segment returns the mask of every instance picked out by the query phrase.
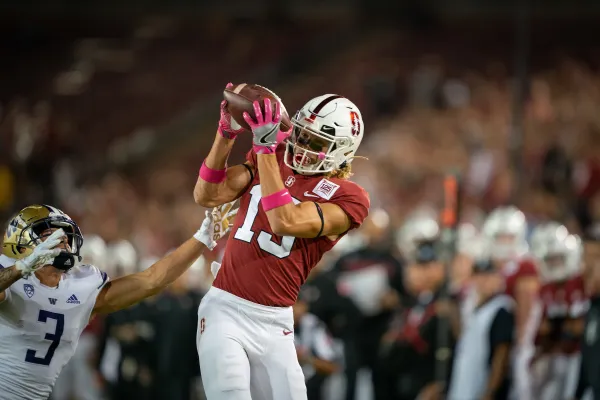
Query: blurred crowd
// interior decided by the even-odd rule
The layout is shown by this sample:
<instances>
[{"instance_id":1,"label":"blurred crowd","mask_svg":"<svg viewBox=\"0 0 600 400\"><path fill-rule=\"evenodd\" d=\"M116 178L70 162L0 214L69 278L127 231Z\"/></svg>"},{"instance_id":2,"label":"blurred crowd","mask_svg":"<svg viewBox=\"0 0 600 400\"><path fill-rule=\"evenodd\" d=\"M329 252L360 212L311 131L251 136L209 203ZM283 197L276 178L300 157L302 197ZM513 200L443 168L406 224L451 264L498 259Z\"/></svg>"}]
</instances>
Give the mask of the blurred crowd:
<instances>
[{"instance_id":1,"label":"blurred crowd","mask_svg":"<svg viewBox=\"0 0 600 400\"><path fill-rule=\"evenodd\" d=\"M600 102L600 77L593 59L562 56L531 73L524 108L521 143L516 138L512 111L515 80L506 63L489 57L468 68L457 49L438 39L437 46L420 46L431 37L408 41L404 33L388 33L372 36L331 57L318 69L285 84L279 92L287 104L299 104L323 90L344 94L362 108L368 130L359 154L369 159L353 160L353 179L369 191L373 207L369 221L328 253L305 286L295 310L298 355L306 376L310 399L437 399L445 390L450 400L499 399L517 392L520 399L569 399L575 396L587 294L580 280L585 268L582 248L600 237L600 115L595 108ZM187 155L152 164L135 176L118 170L89 174L85 163L109 152L109 142L102 129L130 133L136 125L103 124L102 115L83 124L49 101L14 101L5 104L0 113L0 216L7 217L26 202L49 202L65 210L80 224L86 240L86 258L105 268L111 277L146 268L197 229L204 212L191 198L196 171L213 135L205 132L192 160ZM167 293L110 317L93 321L80 343L79 353L57 385L53 399L203 399L194 340L197 305L212 281L209 264L222 256L220 247L199 260ZM461 171L464 187L457 253L452 260L444 259L438 216L443 201L442 178L448 172ZM143 100L158 75L134 70ZM147 109L140 118L150 125L164 122ZM475 374L478 365L485 371L495 361L497 376ZM198 92L219 90L222 86L210 70L212 83ZM449 291L444 290L445 264L451 265ZM107 122L125 120L131 109L114 114ZM490 357L481 360L467 348L476 346ZM148 137L136 131L139 147L145 146ZM453 356L440 357L439 349L454 349ZM176 100L182 108L194 90ZM245 31L238 34L249 44L254 36ZM440 375L449 381L447 388L438 385ZM218 115L218 103L214 104L214 129ZM129 44L139 51L141 42L132 40Z\"/></svg>"}]
</instances>

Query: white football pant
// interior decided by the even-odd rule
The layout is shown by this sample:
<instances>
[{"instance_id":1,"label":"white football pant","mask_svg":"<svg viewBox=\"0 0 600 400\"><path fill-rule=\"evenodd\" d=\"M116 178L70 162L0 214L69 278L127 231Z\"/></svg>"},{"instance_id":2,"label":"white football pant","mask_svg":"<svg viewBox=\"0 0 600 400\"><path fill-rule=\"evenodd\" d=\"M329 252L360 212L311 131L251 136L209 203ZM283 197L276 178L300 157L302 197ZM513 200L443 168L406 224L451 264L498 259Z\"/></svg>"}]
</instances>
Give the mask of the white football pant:
<instances>
[{"instance_id":1,"label":"white football pant","mask_svg":"<svg viewBox=\"0 0 600 400\"><path fill-rule=\"evenodd\" d=\"M307 400L307 395L304 377L297 358L294 342L293 323L293 312L291 307L268 307L245 300L212 286L199 306L198 315L197 347L199 356L202 380L207 400Z\"/></svg>"}]
</instances>

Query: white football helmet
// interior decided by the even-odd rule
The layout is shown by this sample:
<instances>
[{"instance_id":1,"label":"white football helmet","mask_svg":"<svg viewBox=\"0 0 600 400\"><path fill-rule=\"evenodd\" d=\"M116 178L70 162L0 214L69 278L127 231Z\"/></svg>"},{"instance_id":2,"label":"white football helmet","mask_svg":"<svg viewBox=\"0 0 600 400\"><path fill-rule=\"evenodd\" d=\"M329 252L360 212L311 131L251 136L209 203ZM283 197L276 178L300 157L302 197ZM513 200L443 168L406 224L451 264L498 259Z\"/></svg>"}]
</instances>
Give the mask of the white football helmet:
<instances>
[{"instance_id":1,"label":"white football helmet","mask_svg":"<svg viewBox=\"0 0 600 400\"><path fill-rule=\"evenodd\" d=\"M132 244L126 240L122 240L108 246L108 265L111 269L111 273L117 275L125 275L133 273L138 270L138 257L137 252Z\"/></svg>"},{"instance_id":2,"label":"white football helmet","mask_svg":"<svg viewBox=\"0 0 600 400\"><path fill-rule=\"evenodd\" d=\"M396 237L396 243L402 254L405 259L410 260L414 259L417 246L420 242L436 240L439 236L440 232L440 227L436 215L426 212L420 212L412 215L407 220L400 228L397 232Z\"/></svg>"},{"instance_id":3,"label":"white football helmet","mask_svg":"<svg viewBox=\"0 0 600 400\"><path fill-rule=\"evenodd\" d=\"M485 247L482 239L477 229L473 224L467 223L463 223L459 225L457 233L457 251L458 253L469 257L473 259L478 259L483 257Z\"/></svg>"},{"instance_id":4,"label":"white football helmet","mask_svg":"<svg viewBox=\"0 0 600 400\"><path fill-rule=\"evenodd\" d=\"M523 212L513 206L506 206L497 208L491 212L484 223L482 231L484 237L486 249L492 259L505 260L519 258L526 254L528 250L528 246L526 238L527 234L527 222Z\"/></svg>"},{"instance_id":5,"label":"white football helmet","mask_svg":"<svg viewBox=\"0 0 600 400\"><path fill-rule=\"evenodd\" d=\"M100 268L105 268L107 263L107 246L104 240L100 236L96 235L85 235L85 244L86 245L82 246L80 254L82 258L81 264L91 264L96 266Z\"/></svg>"},{"instance_id":6,"label":"white football helmet","mask_svg":"<svg viewBox=\"0 0 600 400\"><path fill-rule=\"evenodd\" d=\"M532 255L538 260L542 257L544 252L546 251L547 243L556 235L566 236L568 232L567 228L560 223L552 221L540 224L535 227L532 232L529 241Z\"/></svg>"},{"instance_id":7,"label":"white football helmet","mask_svg":"<svg viewBox=\"0 0 600 400\"><path fill-rule=\"evenodd\" d=\"M327 94L312 99L301 108L291 120L293 127L292 133L288 139L284 160L286 165L298 172L306 175L329 172L340 168L344 165L350 163L363 138L364 125L360 111L354 103L340 95Z\"/></svg>"},{"instance_id":8,"label":"white football helmet","mask_svg":"<svg viewBox=\"0 0 600 400\"><path fill-rule=\"evenodd\" d=\"M537 259L542 279L547 282L565 281L579 272L582 253L582 249L581 240L578 236L569 234L565 226L560 225L552 231L548 230L544 239L536 244L537 248L534 253Z\"/></svg>"}]
</instances>

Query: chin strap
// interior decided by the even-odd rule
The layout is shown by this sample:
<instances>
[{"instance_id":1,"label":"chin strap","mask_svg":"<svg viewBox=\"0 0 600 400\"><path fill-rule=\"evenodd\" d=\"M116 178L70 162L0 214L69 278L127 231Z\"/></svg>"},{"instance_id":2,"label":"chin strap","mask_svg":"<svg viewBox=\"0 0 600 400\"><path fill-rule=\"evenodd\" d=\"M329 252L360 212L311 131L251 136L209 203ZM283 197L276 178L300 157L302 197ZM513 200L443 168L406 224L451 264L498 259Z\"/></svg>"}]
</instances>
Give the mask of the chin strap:
<instances>
[{"instance_id":1,"label":"chin strap","mask_svg":"<svg viewBox=\"0 0 600 400\"><path fill-rule=\"evenodd\" d=\"M77 256L77 261L81 261L81 256L80 256L65 252L61 252L58 256L55 257L51 265L60 270L67 271L75 266L76 262L76 258Z\"/></svg>"},{"instance_id":2,"label":"chin strap","mask_svg":"<svg viewBox=\"0 0 600 400\"><path fill-rule=\"evenodd\" d=\"M354 159L362 159L368 161L369 159L369 158L362 156L353 156L349 158L346 162L347 163Z\"/></svg>"}]
</instances>

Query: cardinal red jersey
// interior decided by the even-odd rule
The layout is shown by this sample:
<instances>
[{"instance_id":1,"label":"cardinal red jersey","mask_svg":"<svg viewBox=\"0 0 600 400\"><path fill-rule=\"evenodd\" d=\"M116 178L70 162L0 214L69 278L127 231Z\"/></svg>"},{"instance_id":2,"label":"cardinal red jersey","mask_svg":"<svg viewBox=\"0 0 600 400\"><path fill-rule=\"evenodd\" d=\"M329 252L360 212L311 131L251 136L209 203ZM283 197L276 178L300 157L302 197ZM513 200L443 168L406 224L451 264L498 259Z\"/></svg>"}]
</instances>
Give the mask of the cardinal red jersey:
<instances>
[{"instance_id":1,"label":"cardinal red jersey","mask_svg":"<svg viewBox=\"0 0 600 400\"><path fill-rule=\"evenodd\" d=\"M526 258L524 258L519 260L509 261L502 267L502 273L505 278L505 286L506 294L515 297L516 285L521 278L533 277L537 277L538 275L537 269L533 260Z\"/></svg>"},{"instance_id":2,"label":"cardinal red jersey","mask_svg":"<svg viewBox=\"0 0 600 400\"><path fill-rule=\"evenodd\" d=\"M544 316L549 319L564 318L579 318L584 316L589 305L588 300L585 295L583 278L580 275L563 282L552 282L543 284L540 290L540 296L544 309Z\"/></svg>"},{"instance_id":3,"label":"cardinal red jersey","mask_svg":"<svg viewBox=\"0 0 600 400\"><path fill-rule=\"evenodd\" d=\"M279 237L273 234L265 212L261 204L261 189L259 171L255 166L253 180L244 194L240 197L240 207L229 236L221 267L213 285L237 296L256 303L269 306L292 306L296 301L300 287L305 281L309 273L327 251L331 249L343 235L334 241L324 237L313 239L297 238L289 236ZM277 151L281 178L296 204L303 202L332 203L337 205L347 214L351 221L351 230L360 226L368 214L370 203L366 191L356 184L347 180L320 176L306 176L294 173L283 161L283 147ZM247 156L248 161L257 167L257 160L254 152L249 152Z\"/></svg>"},{"instance_id":4,"label":"cardinal red jersey","mask_svg":"<svg viewBox=\"0 0 600 400\"><path fill-rule=\"evenodd\" d=\"M584 291L584 284L582 276L576 276L566 281L545 283L540 290L540 298L543 309L543 317L540 323L540 332L537 340L540 344L541 337L548 336L561 343L562 352L571 353L577 351L579 347L579 342L578 335L569 335L568 328L565 321L576 319L583 318L589 306L589 301L586 297Z\"/></svg>"},{"instance_id":5,"label":"cardinal red jersey","mask_svg":"<svg viewBox=\"0 0 600 400\"><path fill-rule=\"evenodd\" d=\"M569 308L568 313L568 318L576 319L577 318L583 318L587 313L589 306L589 299L585 293L585 285L583 277L584 276L578 275L566 281L566 293L567 303Z\"/></svg>"},{"instance_id":6,"label":"cardinal red jersey","mask_svg":"<svg viewBox=\"0 0 600 400\"><path fill-rule=\"evenodd\" d=\"M567 299L566 282L549 282L543 284L540 289L540 298L543 308L543 317L549 319L556 319L567 318L569 311L569 305Z\"/></svg>"}]
</instances>

